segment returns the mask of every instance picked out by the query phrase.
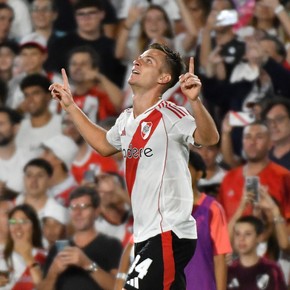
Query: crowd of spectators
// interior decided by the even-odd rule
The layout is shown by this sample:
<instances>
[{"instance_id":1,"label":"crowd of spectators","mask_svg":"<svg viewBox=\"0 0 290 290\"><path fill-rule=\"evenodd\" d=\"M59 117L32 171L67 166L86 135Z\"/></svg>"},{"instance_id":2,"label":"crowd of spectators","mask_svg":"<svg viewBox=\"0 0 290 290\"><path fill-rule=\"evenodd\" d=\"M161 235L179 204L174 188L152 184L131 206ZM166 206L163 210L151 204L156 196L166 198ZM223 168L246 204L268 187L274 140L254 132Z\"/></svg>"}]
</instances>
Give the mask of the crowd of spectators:
<instances>
[{"instance_id":1,"label":"crowd of spectators","mask_svg":"<svg viewBox=\"0 0 290 290\"><path fill-rule=\"evenodd\" d=\"M93 151L80 134L70 117L51 96L48 87L55 82L61 82L61 68L66 70L75 102L93 122L109 130L121 112L132 105L132 93L127 83L133 62L150 43L159 42L173 48L188 62L189 56L194 56L195 70L202 82L201 99L214 119L220 134L220 143L209 147L191 148L189 167L191 171L194 200L192 216L197 220L199 240L195 256L186 269L188 289L211 290L240 289L290 289L290 0L59 0L0 0L0 290L32 289L121 289L132 259L132 213L123 173L123 153L106 158ZM177 84L163 95L163 99L191 109ZM259 181L257 189L248 188L247 179L256 176Z\"/></svg>"}]
</instances>

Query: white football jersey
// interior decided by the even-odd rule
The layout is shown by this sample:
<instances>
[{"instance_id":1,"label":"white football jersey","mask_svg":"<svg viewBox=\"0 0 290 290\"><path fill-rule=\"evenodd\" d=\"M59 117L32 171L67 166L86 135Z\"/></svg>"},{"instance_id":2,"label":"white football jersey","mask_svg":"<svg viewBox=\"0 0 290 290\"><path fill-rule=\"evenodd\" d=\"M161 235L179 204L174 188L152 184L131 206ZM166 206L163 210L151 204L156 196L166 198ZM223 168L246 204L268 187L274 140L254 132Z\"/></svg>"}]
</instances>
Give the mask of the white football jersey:
<instances>
[{"instance_id":1,"label":"white football jersey","mask_svg":"<svg viewBox=\"0 0 290 290\"><path fill-rule=\"evenodd\" d=\"M193 134L196 128L195 120L184 108L167 101L162 100L142 114L134 118L132 109L127 109L120 115L115 124L107 133L107 141L123 153L127 187L131 198L134 221L134 242L141 242L163 232L171 230L180 238L197 238L195 221L191 215L193 203L193 196L190 173L188 167L188 143L194 143Z\"/></svg>"}]
</instances>

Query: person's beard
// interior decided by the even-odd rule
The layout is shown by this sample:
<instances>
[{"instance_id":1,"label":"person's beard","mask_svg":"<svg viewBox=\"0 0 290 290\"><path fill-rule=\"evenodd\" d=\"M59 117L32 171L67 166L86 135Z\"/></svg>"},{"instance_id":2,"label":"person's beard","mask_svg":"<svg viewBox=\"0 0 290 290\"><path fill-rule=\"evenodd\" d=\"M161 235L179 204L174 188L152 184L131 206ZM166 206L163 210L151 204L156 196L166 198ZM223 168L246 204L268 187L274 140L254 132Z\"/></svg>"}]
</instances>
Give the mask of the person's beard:
<instances>
[{"instance_id":1,"label":"person's beard","mask_svg":"<svg viewBox=\"0 0 290 290\"><path fill-rule=\"evenodd\" d=\"M8 136L4 136L0 134L0 147L3 147L8 145L14 138L13 134L12 134Z\"/></svg>"}]
</instances>

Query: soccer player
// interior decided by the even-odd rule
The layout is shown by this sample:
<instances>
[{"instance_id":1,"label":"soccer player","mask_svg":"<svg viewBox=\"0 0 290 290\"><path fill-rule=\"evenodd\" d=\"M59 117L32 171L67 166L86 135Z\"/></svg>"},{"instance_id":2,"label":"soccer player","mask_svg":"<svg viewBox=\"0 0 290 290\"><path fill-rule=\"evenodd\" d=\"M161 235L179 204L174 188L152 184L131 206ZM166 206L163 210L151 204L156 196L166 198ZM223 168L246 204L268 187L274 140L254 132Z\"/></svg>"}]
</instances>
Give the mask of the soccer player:
<instances>
[{"instance_id":1,"label":"soccer player","mask_svg":"<svg viewBox=\"0 0 290 290\"><path fill-rule=\"evenodd\" d=\"M164 45L154 43L133 62L132 72L128 80L133 92L133 108L126 109L119 117L113 127L108 132L91 122L73 101L65 70L62 70L63 84L54 84L50 86L52 97L59 99L61 105L71 116L78 129L87 142L102 155L108 156L122 150L125 164L125 174L127 186L131 199L134 222L133 230L135 246L135 259L129 272L124 289L142 289L159 290L163 289L182 290L186 288L184 272L184 268L194 253L197 238L195 221L191 215L193 198L190 175L188 167L189 144L202 145L212 145L218 142L219 136L213 120L199 98L201 83L199 79L194 73L194 59L190 58L189 69L185 74L185 66L180 56ZM179 80L182 91L191 104L194 118L184 108L162 100L162 95L166 90L174 85Z\"/></svg>"}]
</instances>

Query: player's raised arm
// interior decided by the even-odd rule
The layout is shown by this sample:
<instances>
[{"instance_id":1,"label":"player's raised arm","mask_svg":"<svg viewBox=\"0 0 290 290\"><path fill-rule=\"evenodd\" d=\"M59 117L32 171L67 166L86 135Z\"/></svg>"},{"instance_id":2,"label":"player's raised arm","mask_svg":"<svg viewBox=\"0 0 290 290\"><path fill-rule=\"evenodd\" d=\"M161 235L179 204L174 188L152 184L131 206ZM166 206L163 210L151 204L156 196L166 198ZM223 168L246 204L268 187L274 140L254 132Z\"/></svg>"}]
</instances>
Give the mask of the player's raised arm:
<instances>
[{"instance_id":1,"label":"player's raised arm","mask_svg":"<svg viewBox=\"0 0 290 290\"><path fill-rule=\"evenodd\" d=\"M197 75L194 74L194 60L191 56L189 63L189 68L188 72L180 76L179 81L183 94L187 97L190 104L192 108L194 119L195 117L197 127L194 134L195 143L202 145L212 145L217 143L219 139L219 135L214 121L207 110L203 105L199 97L202 85L200 80Z\"/></svg>"},{"instance_id":2,"label":"player's raised arm","mask_svg":"<svg viewBox=\"0 0 290 290\"><path fill-rule=\"evenodd\" d=\"M72 93L71 92L67 75L64 68L61 72L62 74L63 84L55 83L51 85L49 89L51 92L53 98L59 100L62 107L67 113L71 115L72 119L78 130L85 140L99 153L104 156L109 156L119 151L114 147L107 141L106 136L107 131L90 121L88 118L76 104L73 99Z\"/></svg>"}]
</instances>

